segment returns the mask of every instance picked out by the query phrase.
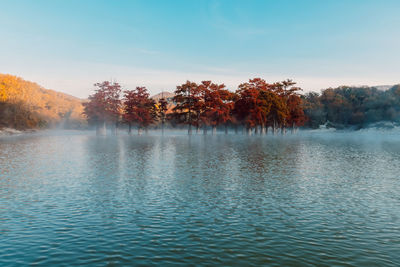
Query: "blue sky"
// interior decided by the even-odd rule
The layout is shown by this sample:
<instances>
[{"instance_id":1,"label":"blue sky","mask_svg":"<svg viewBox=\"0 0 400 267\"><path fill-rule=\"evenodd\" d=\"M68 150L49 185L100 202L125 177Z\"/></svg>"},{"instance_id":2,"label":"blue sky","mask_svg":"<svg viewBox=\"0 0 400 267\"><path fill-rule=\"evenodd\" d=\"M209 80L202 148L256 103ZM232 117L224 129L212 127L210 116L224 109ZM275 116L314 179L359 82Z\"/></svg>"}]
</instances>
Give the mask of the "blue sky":
<instances>
[{"instance_id":1,"label":"blue sky","mask_svg":"<svg viewBox=\"0 0 400 267\"><path fill-rule=\"evenodd\" d=\"M45 87L69 93L84 98L93 90L92 84L99 81L113 79L130 88L145 84L153 94L162 90L173 91L176 85L189 79L194 81L211 80L225 83L234 91L239 83L253 77L262 77L269 81L292 78L306 91L314 90L341 85L371 85L400 83L400 1L394 0L371 1L367 0L282 1L228 0L224 1L190 0L175 1L147 0L140 1L40 0L0 0L0 73L9 73L37 82Z\"/></svg>"}]
</instances>

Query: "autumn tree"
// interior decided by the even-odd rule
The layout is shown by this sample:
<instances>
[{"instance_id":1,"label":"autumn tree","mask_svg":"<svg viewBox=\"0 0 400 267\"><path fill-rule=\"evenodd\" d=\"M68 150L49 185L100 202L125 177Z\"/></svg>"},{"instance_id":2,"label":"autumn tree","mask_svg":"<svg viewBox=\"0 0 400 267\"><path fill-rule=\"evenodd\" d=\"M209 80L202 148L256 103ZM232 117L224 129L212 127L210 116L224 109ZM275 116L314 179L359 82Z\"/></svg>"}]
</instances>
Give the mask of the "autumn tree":
<instances>
[{"instance_id":1,"label":"autumn tree","mask_svg":"<svg viewBox=\"0 0 400 267\"><path fill-rule=\"evenodd\" d=\"M233 108L233 93L226 89L226 86L223 84L216 84L209 81L203 81L199 86L200 90L204 96L204 100L203 111L201 115L203 123L206 125L204 126L211 125L212 127L212 133L215 134L216 130L219 125L225 124L225 131L227 134L227 124L231 119L231 112Z\"/></svg>"},{"instance_id":2,"label":"autumn tree","mask_svg":"<svg viewBox=\"0 0 400 267\"><path fill-rule=\"evenodd\" d=\"M197 84L193 82L188 81L181 85L177 86L173 100L177 104L173 109L173 118L176 122L186 124L188 125L188 135L192 134L192 126L199 128L201 122L200 117L202 105L202 97L201 92Z\"/></svg>"},{"instance_id":3,"label":"autumn tree","mask_svg":"<svg viewBox=\"0 0 400 267\"><path fill-rule=\"evenodd\" d=\"M302 100L300 96L298 95L290 95L287 100L288 114L287 123L291 126L292 132L292 133L295 131L296 127L303 126L306 120L306 118L302 105Z\"/></svg>"},{"instance_id":4,"label":"autumn tree","mask_svg":"<svg viewBox=\"0 0 400 267\"><path fill-rule=\"evenodd\" d=\"M158 116L161 122L161 125L162 133L164 133L164 129L166 120L166 113L168 109L168 103L166 99L165 100L163 93L162 96L158 101L157 106L157 110Z\"/></svg>"},{"instance_id":5,"label":"autumn tree","mask_svg":"<svg viewBox=\"0 0 400 267\"><path fill-rule=\"evenodd\" d=\"M302 89L295 86L296 83L289 79L283 81L274 83L269 86L269 91L274 94L271 100L272 105L271 110L269 117L270 125L272 126L274 134L279 127L282 133L286 133L286 127L290 126L294 128L295 124L299 126L305 121L304 114L302 112L301 99L298 93Z\"/></svg>"},{"instance_id":6,"label":"autumn tree","mask_svg":"<svg viewBox=\"0 0 400 267\"><path fill-rule=\"evenodd\" d=\"M128 90L124 91L124 120L128 123L129 127L129 133L131 133L132 124L137 125L138 129L138 134L141 134L143 128L147 131L148 126L155 122L156 116L155 101L149 98L149 94L146 87L136 87L136 90Z\"/></svg>"},{"instance_id":7,"label":"autumn tree","mask_svg":"<svg viewBox=\"0 0 400 267\"><path fill-rule=\"evenodd\" d=\"M105 134L106 120L106 103L105 99L104 92L100 91L96 91L96 92L88 97L88 102L84 103L84 113L86 116L90 125L95 125L97 134ZM102 125L102 128L100 128L100 125Z\"/></svg>"},{"instance_id":8,"label":"autumn tree","mask_svg":"<svg viewBox=\"0 0 400 267\"><path fill-rule=\"evenodd\" d=\"M268 112L267 119L267 125L271 127L274 135L275 134L276 134L279 128L283 129L285 127L288 115L287 103L283 97L273 91L268 91L270 92L266 95L268 96L268 100L267 100L270 105L269 114Z\"/></svg>"},{"instance_id":9,"label":"autumn tree","mask_svg":"<svg viewBox=\"0 0 400 267\"><path fill-rule=\"evenodd\" d=\"M87 117L89 122L95 123L99 134L102 131L104 134L105 132L106 123L114 124L117 131L119 119L121 114L121 101L120 97L121 91L121 87L118 83L114 82L104 81L105 82L93 84L97 88L94 94L90 95L88 99L88 102L84 103L84 113ZM103 125L102 130L100 130L99 125Z\"/></svg>"},{"instance_id":10,"label":"autumn tree","mask_svg":"<svg viewBox=\"0 0 400 267\"><path fill-rule=\"evenodd\" d=\"M236 116L245 126L249 135L254 127L257 134L259 125L263 130L267 121L268 115L270 111L271 105L267 96L271 95L267 93L269 89L269 84L265 82L265 80L259 78L255 78L246 83L240 84L237 93L238 97L234 105L234 112Z\"/></svg>"}]
</instances>

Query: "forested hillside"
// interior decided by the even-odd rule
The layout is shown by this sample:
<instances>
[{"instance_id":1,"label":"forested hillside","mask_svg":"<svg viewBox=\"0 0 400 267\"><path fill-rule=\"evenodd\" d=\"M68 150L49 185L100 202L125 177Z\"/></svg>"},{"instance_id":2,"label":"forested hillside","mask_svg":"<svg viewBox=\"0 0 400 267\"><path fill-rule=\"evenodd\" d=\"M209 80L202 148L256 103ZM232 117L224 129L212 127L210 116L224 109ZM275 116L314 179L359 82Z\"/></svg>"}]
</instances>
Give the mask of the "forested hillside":
<instances>
[{"instance_id":1,"label":"forested hillside","mask_svg":"<svg viewBox=\"0 0 400 267\"><path fill-rule=\"evenodd\" d=\"M303 101L303 108L307 118L306 126L316 128L323 124L331 127L340 128L354 127L361 128L367 126L372 123L383 122L389 122L400 123L400 85L396 85L387 90L380 90L376 87L351 87L345 86L323 90L321 94L313 92L308 93L302 97Z\"/></svg>"},{"instance_id":2,"label":"forested hillside","mask_svg":"<svg viewBox=\"0 0 400 267\"><path fill-rule=\"evenodd\" d=\"M72 96L51 90L45 89L37 84L12 75L4 74L0 74L0 128L5 127L20 129L24 129L50 127L58 126L68 128L75 128L80 127L86 122L82 115L83 109L81 100Z\"/></svg>"}]
</instances>

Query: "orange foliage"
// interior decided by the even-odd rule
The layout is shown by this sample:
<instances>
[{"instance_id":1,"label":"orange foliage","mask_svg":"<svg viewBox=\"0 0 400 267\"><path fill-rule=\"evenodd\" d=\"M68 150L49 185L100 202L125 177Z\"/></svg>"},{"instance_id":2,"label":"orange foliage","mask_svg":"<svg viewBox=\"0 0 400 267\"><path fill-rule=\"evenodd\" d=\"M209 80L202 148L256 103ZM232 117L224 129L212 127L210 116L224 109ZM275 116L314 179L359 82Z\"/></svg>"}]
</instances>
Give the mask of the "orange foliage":
<instances>
[{"instance_id":1,"label":"orange foliage","mask_svg":"<svg viewBox=\"0 0 400 267\"><path fill-rule=\"evenodd\" d=\"M37 122L36 125L28 124L21 121L21 124L28 128L47 125L48 126L55 125L62 122L68 122L71 127L80 126L86 122L82 114L83 110L82 101L79 99L72 96L51 90L46 89L35 83L23 80L23 79L12 75L4 74L0 74L0 102L5 103L9 106L12 105L18 109L24 109L24 112L30 113L30 117L35 117L37 121L41 121L41 125ZM2 110L3 114L14 114L18 111ZM7 120L4 116L1 118L3 126L14 126L12 125L4 125Z\"/></svg>"}]
</instances>

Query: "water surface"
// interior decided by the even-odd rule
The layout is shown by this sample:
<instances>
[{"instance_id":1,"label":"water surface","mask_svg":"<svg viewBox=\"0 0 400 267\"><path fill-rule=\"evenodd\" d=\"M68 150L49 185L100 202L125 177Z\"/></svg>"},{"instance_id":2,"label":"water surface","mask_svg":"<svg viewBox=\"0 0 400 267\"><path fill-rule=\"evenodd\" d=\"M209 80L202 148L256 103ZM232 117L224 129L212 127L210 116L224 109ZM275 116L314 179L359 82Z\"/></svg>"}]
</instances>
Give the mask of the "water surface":
<instances>
[{"instance_id":1,"label":"water surface","mask_svg":"<svg viewBox=\"0 0 400 267\"><path fill-rule=\"evenodd\" d=\"M400 135L378 135L367 133L330 133L308 132L293 136L262 137L237 135L197 136L188 137L183 133L168 133L165 137L151 132L149 136L119 136L97 137L91 132L51 132L47 133L0 139L0 266L33 264L45 266L58 265L70 266L82 264L118 266L122 265L229 265L240 266L263 265L306 266L310 265L329 266L400 266Z\"/></svg>"}]
</instances>

